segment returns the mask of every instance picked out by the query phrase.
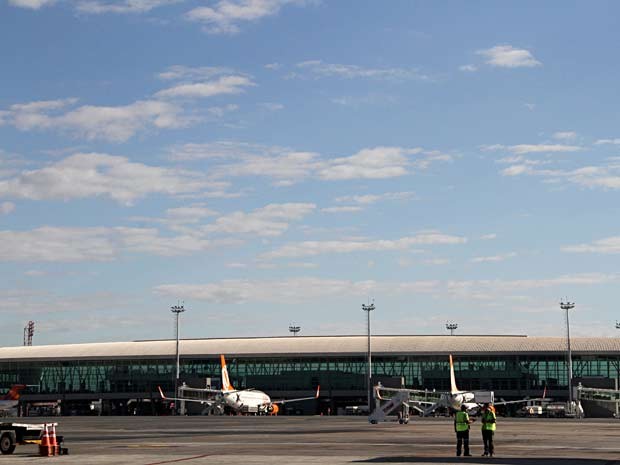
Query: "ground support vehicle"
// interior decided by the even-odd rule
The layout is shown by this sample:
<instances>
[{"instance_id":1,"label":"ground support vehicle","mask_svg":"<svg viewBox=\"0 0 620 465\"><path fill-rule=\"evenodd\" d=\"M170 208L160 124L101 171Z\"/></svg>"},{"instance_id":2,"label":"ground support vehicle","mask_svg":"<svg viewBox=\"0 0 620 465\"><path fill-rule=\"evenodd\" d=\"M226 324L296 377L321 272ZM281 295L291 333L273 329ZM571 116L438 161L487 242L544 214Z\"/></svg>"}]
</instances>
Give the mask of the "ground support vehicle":
<instances>
[{"instance_id":1,"label":"ground support vehicle","mask_svg":"<svg viewBox=\"0 0 620 465\"><path fill-rule=\"evenodd\" d=\"M0 423L0 454L12 454L17 445L25 445L30 444L37 445L41 445L41 431L45 428L45 424L4 423ZM63 436L57 436L57 443L62 447L63 440ZM60 453L68 454L68 449L60 447ZM48 425L57 426L57 423L48 423Z\"/></svg>"}]
</instances>

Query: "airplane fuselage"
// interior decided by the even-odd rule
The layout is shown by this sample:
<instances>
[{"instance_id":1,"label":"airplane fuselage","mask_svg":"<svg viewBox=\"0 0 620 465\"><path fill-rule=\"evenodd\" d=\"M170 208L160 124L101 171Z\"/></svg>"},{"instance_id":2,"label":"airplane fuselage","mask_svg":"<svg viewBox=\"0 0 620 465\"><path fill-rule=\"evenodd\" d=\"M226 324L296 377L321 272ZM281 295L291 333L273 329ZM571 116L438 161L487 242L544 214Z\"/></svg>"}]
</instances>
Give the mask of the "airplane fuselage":
<instances>
[{"instance_id":1,"label":"airplane fuselage","mask_svg":"<svg viewBox=\"0 0 620 465\"><path fill-rule=\"evenodd\" d=\"M223 392L223 397L226 405L236 411L240 411L244 409L253 409L264 410L271 405L271 398L265 393L258 390L246 390L248 391L227 392Z\"/></svg>"},{"instance_id":2,"label":"airplane fuselage","mask_svg":"<svg viewBox=\"0 0 620 465\"><path fill-rule=\"evenodd\" d=\"M473 392L464 391L460 391L455 393L445 394L445 403L450 407L456 411L460 410L462 405L466 406L469 411L478 407L478 404L474 402L475 396Z\"/></svg>"}]
</instances>

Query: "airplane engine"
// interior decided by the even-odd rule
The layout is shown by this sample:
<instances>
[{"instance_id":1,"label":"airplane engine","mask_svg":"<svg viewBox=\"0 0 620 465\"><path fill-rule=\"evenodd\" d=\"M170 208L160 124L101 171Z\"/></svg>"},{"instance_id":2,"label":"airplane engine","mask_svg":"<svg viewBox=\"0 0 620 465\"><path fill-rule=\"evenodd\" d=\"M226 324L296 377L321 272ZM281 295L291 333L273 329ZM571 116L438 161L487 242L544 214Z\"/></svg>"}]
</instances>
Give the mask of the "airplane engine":
<instances>
[{"instance_id":1,"label":"airplane engine","mask_svg":"<svg viewBox=\"0 0 620 465\"><path fill-rule=\"evenodd\" d=\"M279 406L275 404L270 404L267 408L267 412L271 415L277 415L279 411Z\"/></svg>"}]
</instances>

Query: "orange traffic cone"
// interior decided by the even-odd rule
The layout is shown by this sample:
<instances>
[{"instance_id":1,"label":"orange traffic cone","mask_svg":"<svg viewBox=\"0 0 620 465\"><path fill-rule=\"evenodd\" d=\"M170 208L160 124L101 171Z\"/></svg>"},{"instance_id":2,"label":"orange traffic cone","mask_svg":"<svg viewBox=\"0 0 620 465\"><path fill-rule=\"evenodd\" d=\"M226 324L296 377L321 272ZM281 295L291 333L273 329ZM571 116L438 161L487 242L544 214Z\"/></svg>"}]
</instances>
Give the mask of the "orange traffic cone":
<instances>
[{"instance_id":1,"label":"orange traffic cone","mask_svg":"<svg viewBox=\"0 0 620 465\"><path fill-rule=\"evenodd\" d=\"M57 441L55 425L53 422L51 425L50 443L51 455L59 455L59 446Z\"/></svg>"},{"instance_id":2,"label":"orange traffic cone","mask_svg":"<svg viewBox=\"0 0 620 465\"><path fill-rule=\"evenodd\" d=\"M45 423L41 433L41 438L39 446L39 455L42 456L47 456L45 457L51 456L50 438L49 436L48 427L47 423Z\"/></svg>"}]
</instances>

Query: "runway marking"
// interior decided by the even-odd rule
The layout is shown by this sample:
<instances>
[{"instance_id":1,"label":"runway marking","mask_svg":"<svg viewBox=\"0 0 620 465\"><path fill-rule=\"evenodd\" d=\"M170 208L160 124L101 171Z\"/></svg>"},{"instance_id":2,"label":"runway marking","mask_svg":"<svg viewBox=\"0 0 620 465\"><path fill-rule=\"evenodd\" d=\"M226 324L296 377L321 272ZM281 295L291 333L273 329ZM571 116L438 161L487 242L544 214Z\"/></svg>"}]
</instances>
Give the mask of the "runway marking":
<instances>
[{"instance_id":1,"label":"runway marking","mask_svg":"<svg viewBox=\"0 0 620 465\"><path fill-rule=\"evenodd\" d=\"M571 450L594 450L601 451L620 452L620 448L616 447L580 446L548 445L525 445L495 442L505 449L546 450L552 449ZM192 447L225 446L238 446L240 442L207 442L198 444L194 442L181 442L161 443L160 445L127 443L118 443L117 441L116 446L132 448L147 447ZM420 448L449 447L454 447L455 443L429 443L425 444L412 442L372 443L365 442L364 444L370 446L378 446L393 447L398 446ZM257 446L273 444L296 446L342 446L342 442L324 442L280 442L276 443L256 442L247 442L243 445L252 446ZM99 445L102 443L91 443L81 442L80 445ZM473 443L474 446L482 444Z\"/></svg>"},{"instance_id":2,"label":"runway marking","mask_svg":"<svg viewBox=\"0 0 620 465\"><path fill-rule=\"evenodd\" d=\"M165 461L158 462L154 462L144 465L160 465L188 461L207 457L213 455L211 454L205 454L201 455L190 457Z\"/></svg>"}]
</instances>

